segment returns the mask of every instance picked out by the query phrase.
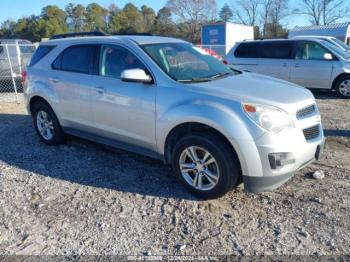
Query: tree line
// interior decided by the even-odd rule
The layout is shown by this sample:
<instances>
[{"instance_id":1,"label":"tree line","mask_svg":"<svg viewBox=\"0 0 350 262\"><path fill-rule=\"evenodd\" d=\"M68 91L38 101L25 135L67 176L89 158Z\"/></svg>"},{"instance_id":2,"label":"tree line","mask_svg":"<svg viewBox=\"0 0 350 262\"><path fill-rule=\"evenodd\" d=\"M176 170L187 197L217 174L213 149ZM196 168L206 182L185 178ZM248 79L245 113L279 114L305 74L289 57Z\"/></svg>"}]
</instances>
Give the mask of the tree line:
<instances>
[{"instance_id":1,"label":"tree line","mask_svg":"<svg viewBox=\"0 0 350 262\"><path fill-rule=\"evenodd\" d=\"M324 25L336 22L344 18L349 12L347 0L298 0L297 7L291 10L290 5L290 0L233 0L218 10L216 0L168 0L165 6L157 12L147 5L143 5L139 8L130 3L121 8L114 4L105 7L93 2L86 6L79 4L69 3L63 10L55 5L48 5L42 8L40 15L33 15L21 18L16 21L10 19L3 22L0 28L0 38L22 38L37 42L56 34L71 32L93 31L97 30L112 34L148 33L158 35L179 37L194 43L200 42L201 26L206 23L225 22L229 21L254 26L256 38L269 38L284 37L288 34L283 22L285 18L294 15L308 16L311 24L318 25Z\"/></svg>"}]
</instances>

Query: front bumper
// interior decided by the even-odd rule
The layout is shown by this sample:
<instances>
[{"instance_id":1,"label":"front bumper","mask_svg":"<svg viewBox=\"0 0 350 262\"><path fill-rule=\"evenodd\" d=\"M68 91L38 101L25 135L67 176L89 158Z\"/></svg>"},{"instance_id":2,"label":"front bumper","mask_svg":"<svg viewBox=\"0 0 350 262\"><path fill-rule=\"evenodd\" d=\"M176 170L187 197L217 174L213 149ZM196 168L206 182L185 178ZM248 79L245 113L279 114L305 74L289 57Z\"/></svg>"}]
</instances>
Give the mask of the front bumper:
<instances>
[{"instance_id":1,"label":"front bumper","mask_svg":"<svg viewBox=\"0 0 350 262\"><path fill-rule=\"evenodd\" d=\"M287 181L299 170L305 167L320 158L322 154L325 142L325 141L321 124L319 121L320 131L318 136L308 141L303 133L303 129L297 128L286 130L278 134L266 133L255 141L255 147L250 147L250 153L246 153L244 157L247 161L247 168L242 168L243 172L243 180L246 191L251 192L264 192L276 189ZM288 161L284 161L282 165L277 167L272 164L268 155L282 153L288 155Z\"/></svg>"}]
</instances>

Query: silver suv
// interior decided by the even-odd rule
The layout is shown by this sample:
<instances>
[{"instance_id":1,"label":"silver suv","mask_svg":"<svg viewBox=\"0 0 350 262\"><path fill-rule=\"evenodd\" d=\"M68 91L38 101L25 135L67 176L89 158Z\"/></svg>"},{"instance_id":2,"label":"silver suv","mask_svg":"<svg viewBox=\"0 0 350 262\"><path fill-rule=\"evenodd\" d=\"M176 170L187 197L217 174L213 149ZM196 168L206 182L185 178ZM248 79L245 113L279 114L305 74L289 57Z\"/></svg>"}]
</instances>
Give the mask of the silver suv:
<instances>
[{"instance_id":1,"label":"silver suv","mask_svg":"<svg viewBox=\"0 0 350 262\"><path fill-rule=\"evenodd\" d=\"M335 90L343 97L350 97L350 53L339 48L329 42L324 40L298 37L299 38L288 40L274 40L248 41L239 43L225 56L225 62L235 68L278 78L309 88Z\"/></svg>"},{"instance_id":2,"label":"silver suv","mask_svg":"<svg viewBox=\"0 0 350 262\"><path fill-rule=\"evenodd\" d=\"M25 81L25 97L27 108L33 117L35 128L41 140L48 145L57 145L63 142L65 133L163 160L166 164L172 164L175 175L186 188L195 195L202 198L217 198L243 182L246 190L256 192L273 190L293 176L297 171L320 157L323 148L324 138L320 115L313 96L307 89L282 81L260 75L232 70L197 47L179 39L147 36L103 36L60 39L42 43L31 61Z\"/></svg>"}]
</instances>

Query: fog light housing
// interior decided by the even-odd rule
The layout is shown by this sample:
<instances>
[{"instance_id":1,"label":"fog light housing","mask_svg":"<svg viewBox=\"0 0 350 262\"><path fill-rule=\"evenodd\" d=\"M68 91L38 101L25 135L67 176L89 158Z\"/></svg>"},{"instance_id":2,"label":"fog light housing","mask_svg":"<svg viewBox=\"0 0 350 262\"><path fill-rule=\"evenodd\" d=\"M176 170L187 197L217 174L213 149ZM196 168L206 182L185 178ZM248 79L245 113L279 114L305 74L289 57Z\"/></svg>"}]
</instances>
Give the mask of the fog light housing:
<instances>
[{"instance_id":1,"label":"fog light housing","mask_svg":"<svg viewBox=\"0 0 350 262\"><path fill-rule=\"evenodd\" d=\"M272 153L268 155L268 156L271 168L272 169L278 169L290 164L294 164L296 161L293 157L291 153Z\"/></svg>"}]
</instances>

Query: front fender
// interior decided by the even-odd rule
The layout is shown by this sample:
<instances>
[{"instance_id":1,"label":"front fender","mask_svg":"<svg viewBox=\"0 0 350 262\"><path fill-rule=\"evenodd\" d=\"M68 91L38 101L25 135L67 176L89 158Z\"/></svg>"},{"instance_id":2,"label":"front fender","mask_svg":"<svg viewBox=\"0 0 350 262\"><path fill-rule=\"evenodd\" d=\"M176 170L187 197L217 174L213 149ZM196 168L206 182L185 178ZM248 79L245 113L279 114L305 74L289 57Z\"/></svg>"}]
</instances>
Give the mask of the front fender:
<instances>
[{"instance_id":1,"label":"front fender","mask_svg":"<svg viewBox=\"0 0 350 262\"><path fill-rule=\"evenodd\" d=\"M166 139L171 130L179 125L186 123L199 123L207 125L215 129L226 137L230 141L238 156L241 164L243 175L253 175L257 176L262 175L262 167L258 151L255 144L254 139L263 135L263 131L259 130L249 119L249 122L243 111L240 104L234 105L230 105L230 108L222 105L218 103L198 101L192 101L187 103L176 106L161 114L157 122L157 145L158 153L164 155L164 150Z\"/></svg>"}]
</instances>

